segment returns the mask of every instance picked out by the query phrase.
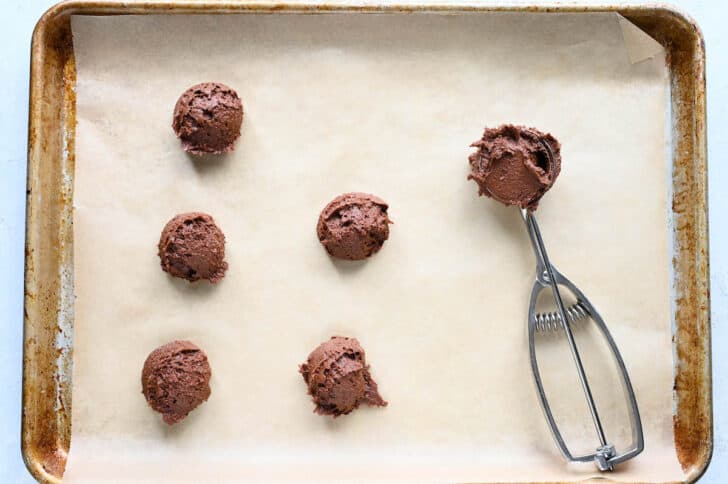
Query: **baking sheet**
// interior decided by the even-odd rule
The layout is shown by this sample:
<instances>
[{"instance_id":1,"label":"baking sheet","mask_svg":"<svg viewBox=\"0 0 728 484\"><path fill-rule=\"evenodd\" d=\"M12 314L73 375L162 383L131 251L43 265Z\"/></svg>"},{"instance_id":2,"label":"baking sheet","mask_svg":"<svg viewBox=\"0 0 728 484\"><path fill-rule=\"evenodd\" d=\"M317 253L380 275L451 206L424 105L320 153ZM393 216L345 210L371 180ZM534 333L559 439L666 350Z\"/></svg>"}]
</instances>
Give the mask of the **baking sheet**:
<instances>
[{"instance_id":1,"label":"baking sheet","mask_svg":"<svg viewBox=\"0 0 728 484\"><path fill-rule=\"evenodd\" d=\"M611 328L630 370L645 424L646 452L611 477L627 480L677 480L683 475L675 456L672 427L673 366L670 321L666 112L668 79L662 52L636 62L616 14L278 15L73 17L78 82L74 233L76 298L72 445L65 479L70 482L141 480L374 480L454 481L582 479L595 473L592 466L567 467L559 458L538 407L527 358L525 317L534 263L517 211L475 196L474 183L466 181L468 146L487 126L513 121L549 130L563 142L564 168L559 182L542 203L538 216L554 262L591 297ZM364 410L334 421L315 416L296 367L315 345L334 333L358 337L367 351L374 375L390 407ZM212 398L178 427L167 428L140 395L139 371L148 351L174 338L189 338L206 349L213 367ZM240 92L247 113L237 151L221 159L192 160L183 153L170 128L172 106L185 87L208 79L228 83ZM316 241L317 213L334 195L350 190L369 191L387 199L395 225L382 253L364 263L332 263ZM192 285L169 278L159 269L155 246L162 226L173 214L193 209L211 212L227 235L230 270L220 286ZM571 381L573 368L565 365L555 380ZM616 421L621 409L611 404L601 412ZM574 386L573 413L584 411Z\"/></svg>"}]
</instances>

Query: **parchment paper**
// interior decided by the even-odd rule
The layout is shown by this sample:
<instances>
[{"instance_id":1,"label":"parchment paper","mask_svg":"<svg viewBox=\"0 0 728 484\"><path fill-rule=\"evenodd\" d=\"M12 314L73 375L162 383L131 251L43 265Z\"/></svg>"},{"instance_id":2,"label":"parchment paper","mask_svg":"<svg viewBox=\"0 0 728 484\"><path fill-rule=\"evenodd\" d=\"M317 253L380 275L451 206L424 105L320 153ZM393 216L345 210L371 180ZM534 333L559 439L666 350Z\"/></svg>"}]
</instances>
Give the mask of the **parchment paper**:
<instances>
[{"instance_id":1,"label":"parchment paper","mask_svg":"<svg viewBox=\"0 0 728 484\"><path fill-rule=\"evenodd\" d=\"M683 475L674 452L668 224L667 72L662 51L636 63L617 19L613 14L322 15L262 15L73 17L78 82L75 193L75 305L72 442L66 477L67 482L207 482L292 480L317 482L579 480L597 473L592 465L569 467L559 456L537 402L527 355L526 316L535 263L518 210L476 196L475 183L467 181L469 145L485 127L512 121L552 132L562 143L563 173L537 213L553 262L589 296L609 325L628 365L643 417L646 451L609 477L626 480L678 480ZM316 345L335 333L360 339L388 408L364 409L335 420L316 415L297 368ZM180 424L170 428L147 406L140 389L141 364L152 349L173 339L190 339L207 351L213 369L212 398ZM184 154L170 127L174 101L189 85L210 80L225 82L239 91L247 114L235 152L219 159L194 160ZM394 225L382 252L362 263L332 262L315 238L317 214L330 199L345 191L368 191L388 200ZM227 235L228 274L218 286L174 280L161 271L156 253L159 232L173 214L195 210L211 213ZM570 361L547 364L558 412L574 418L564 425L592 451L598 445ZM627 442L629 434L613 376L593 381L611 441ZM546 342L544 355L559 345L557 337ZM585 359L601 355L586 342ZM590 363L590 376L609 375Z\"/></svg>"}]
</instances>

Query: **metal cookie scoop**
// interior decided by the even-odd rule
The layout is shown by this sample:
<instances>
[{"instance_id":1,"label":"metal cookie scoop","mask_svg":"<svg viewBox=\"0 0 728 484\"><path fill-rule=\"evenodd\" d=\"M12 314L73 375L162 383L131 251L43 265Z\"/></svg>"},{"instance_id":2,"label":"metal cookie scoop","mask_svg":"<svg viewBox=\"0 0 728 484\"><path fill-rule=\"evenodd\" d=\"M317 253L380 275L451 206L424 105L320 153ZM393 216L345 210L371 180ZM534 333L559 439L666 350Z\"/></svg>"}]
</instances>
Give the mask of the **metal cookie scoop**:
<instances>
[{"instance_id":1,"label":"metal cookie scoop","mask_svg":"<svg viewBox=\"0 0 728 484\"><path fill-rule=\"evenodd\" d=\"M553 436L562 455L570 462L585 462L594 461L600 471L613 470L615 465L638 455L644 449L644 441L641 420L635 396L626 367L614 340L602 318L584 294L569 280L551 265L533 212L522 208L521 213L525 221L537 262L537 274L531 293L528 317L528 325L530 361L541 405ZM595 452L574 457L566 444L556 423L545 393L536 355L535 340L536 332L562 331L566 336L599 441L599 445ZM576 320L591 319L602 333L616 361L628 400L632 435L632 442L629 448L621 453L607 440L573 334L571 326ZM536 304L540 292L550 286L558 311L547 313L536 313ZM566 287L578 301L573 305L566 308L562 299L559 286Z\"/></svg>"},{"instance_id":2,"label":"metal cookie scoop","mask_svg":"<svg viewBox=\"0 0 728 484\"><path fill-rule=\"evenodd\" d=\"M531 365L541 404L552 433L563 456L570 462L595 462L600 471L612 470L615 465L639 454L644 446L641 421L634 393L625 365L613 339L602 319L585 295L550 264L533 212L544 194L553 186L561 168L560 143L551 134L523 126L505 124L495 128L485 128L482 138L471 144L478 150L469 156L471 172L468 178L478 183L479 192L506 205L520 206L537 260L537 276L531 294L528 318L528 327ZM536 354L536 334L549 332L557 336L566 335L568 344L595 428L599 442L595 452L574 457L565 442L555 419L545 392ZM588 324L589 320L593 321L605 339L617 365L617 372L621 378L628 403L632 440L629 449L620 453L607 439L572 330L572 324L578 321L580 325ZM557 311L537 313L536 306L540 293L549 286L557 306ZM558 286L575 296L576 303L566 308Z\"/></svg>"}]
</instances>

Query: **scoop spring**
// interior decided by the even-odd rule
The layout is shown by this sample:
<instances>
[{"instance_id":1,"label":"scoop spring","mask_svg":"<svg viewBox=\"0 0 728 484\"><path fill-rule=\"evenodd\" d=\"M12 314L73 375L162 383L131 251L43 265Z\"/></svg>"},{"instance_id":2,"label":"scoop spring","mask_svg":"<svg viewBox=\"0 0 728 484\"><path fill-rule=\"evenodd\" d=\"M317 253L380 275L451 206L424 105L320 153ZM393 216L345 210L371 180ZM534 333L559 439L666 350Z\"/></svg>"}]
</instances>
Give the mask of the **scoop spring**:
<instances>
[{"instance_id":1,"label":"scoop spring","mask_svg":"<svg viewBox=\"0 0 728 484\"><path fill-rule=\"evenodd\" d=\"M561 313L554 311L534 314L536 332L540 333L555 333L563 329ZM590 318L590 313L582 301L578 302L566 308L567 317L571 325L576 322Z\"/></svg>"}]
</instances>

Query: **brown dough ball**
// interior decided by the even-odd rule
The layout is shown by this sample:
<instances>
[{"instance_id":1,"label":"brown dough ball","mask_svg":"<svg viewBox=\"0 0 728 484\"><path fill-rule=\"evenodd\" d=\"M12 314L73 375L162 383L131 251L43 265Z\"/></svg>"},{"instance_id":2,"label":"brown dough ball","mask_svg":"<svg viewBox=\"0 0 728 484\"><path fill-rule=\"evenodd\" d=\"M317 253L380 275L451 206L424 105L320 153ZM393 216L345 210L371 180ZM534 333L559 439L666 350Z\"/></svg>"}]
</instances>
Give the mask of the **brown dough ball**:
<instances>
[{"instance_id":1,"label":"brown dough ball","mask_svg":"<svg viewBox=\"0 0 728 484\"><path fill-rule=\"evenodd\" d=\"M543 133L533 128L510 125L503 125L497 128L486 128L481 139L470 145L479 149L469 157L471 172L468 178L476 181L479 187L479 194L491 197L507 205L514 205L532 210L536 209L541 198L553 185L560 172L561 163L560 144L552 135Z\"/></svg>"},{"instance_id":2,"label":"brown dough ball","mask_svg":"<svg viewBox=\"0 0 728 484\"><path fill-rule=\"evenodd\" d=\"M323 210L320 215L317 226L317 232L319 240L329 254L334 257L347 260L362 260L378 252L388 238L389 234L389 224L392 223L387 214L388 206L385 202L376 196L364 193L345 193L332 200Z\"/></svg>"},{"instance_id":3,"label":"brown dough ball","mask_svg":"<svg viewBox=\"0 0 728 484\"><path fill-rule=\"evenodd\" d=\"M224 261L225 253L225 236L209 214L192 212L177 215L167 223L162 232L158 246L158 252L162 269L175 277L182 278L192 282L203 279L215 284L224 277L228 264Z\"/></svg>"},{"instance_id":4,"label":"brown dough ball","mask_svg":"<svg viewBox=\"0 0 728 484\"><path fill-rule=\"evenodd\" d=\"M144 363L141 380L143 393L148 403L154 410L163 414L163 419L167 424L172 425L181 421L194 409L209 398L211 392L209 384L211 376L211 371L205 352L189 341L173 341L158 348L151 352Z\"/></svg>"},{"instance_id":5,"label":"brown dough ball","mask_svg":"<svg viewBox=\"0 0 728 484\"><path fill-rule=\"evenodd\" d=\"M373 406L386 406L387 402L380 396L376 382L371 377L363 349L355 338L350 338L335 336L313 350L305 363L300 366L300 371L316 406L314 411L319 414L336 417L350 413L362 404Z\"/></svg>"},{"instance_id":6,"label":"brown dough ball","mask_svg":"<svg viewBox=\"0 0 728 484\"><path fill-rule=\"evenodd\" d=\"M175 106L172 125L175 133L181 141L184 150L194 155L213 154L222 154L233 150L234 142L238 139L243 119L243 106L238 94L231 88L223 84L214 82L208 82L195 85L186 90L180 97Z\"/></svg>"}]
</instances>

